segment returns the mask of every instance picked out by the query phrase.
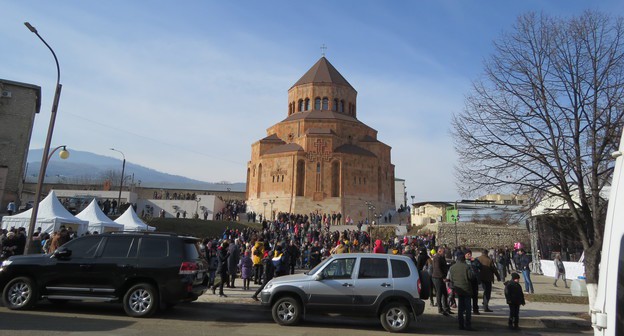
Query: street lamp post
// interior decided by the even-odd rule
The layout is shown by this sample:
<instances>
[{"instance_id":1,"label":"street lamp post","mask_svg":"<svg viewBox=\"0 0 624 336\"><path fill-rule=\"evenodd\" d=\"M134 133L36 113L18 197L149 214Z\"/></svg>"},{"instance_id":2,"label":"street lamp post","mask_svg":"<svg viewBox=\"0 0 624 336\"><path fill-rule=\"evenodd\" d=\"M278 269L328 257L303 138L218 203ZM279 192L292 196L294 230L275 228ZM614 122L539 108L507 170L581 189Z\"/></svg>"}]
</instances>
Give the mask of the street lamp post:
<instances>
[{"instance_id":1,"label":"street lamp post","mask_svg":"<svg viewBox=\"0 0 624 336\"><path fill-rule=\"evenodd\" d=\"M459 215L459 211L457 205L457 201L455 201L455 208L456 214L452 214L451 217L451 218L454 222L455 230L455 247L458 247L458 233L457 222L458 222L460 217Z\"/></svg>"},{"instance_id":2,"label":"street lamp post","mask_svg":"<svg viewBox=\"0 0 624 336\"><path fill-rule=\"evenodd\" d=\"M24 22L25 26L41 40L51 52L55 60L57 71L57 78L54 98L51 110L51 115L44 148L42 154L42 158L39 176L35 194L31 217L28 229L27 239L24 253L27 254L30 252L30 246L32 243L32 236L34 232L38 210L38 206L41 195L41 191L43 184L47 167L48 159L54 128L62 87L60 83L60 66L56 54L44 39L40 36L35 28L27 22Z\"/></svg>"},{"instance_id":3,"label":"street lamp post","mask_svg":"<svg viewBox=\"0 0 624 336\"><path fill-rule=\"evenodd\" d=\"M121 204L120 202L124 179L125 169L126 160L125 155L122 151L112 148L110 148L110 150L115 151L121 153L123 157L122 170L121 176L120 183L118 198L116 212L119 213L119 211Z\"/></svg>"},{"instance_id":4,"label":"street lamp post","mask_svg":"<svg viewBox=\"0 0 624 336\"><path fill-rule=\"evenodd\" d=\"M269 200L269 202L271 206L270 208L271 220L274 220L273 211L273 205L275 202L275 200Z\"/></svg>"},{"instance_id":5,"label":"street lamp post","mask_svg":"<svg viewBox=\"0 0 624 336\"><path fill-rule=\"evenodd\" d=\"M266 222L266 210L267 202L263 202L264 209L263 210L263 217Z\"/></svg>"},{"instance_id":6,"label":"street lamp post","mask_svg":"<svg viewBox=\"0 0 624 336\"><path fill-rule=\"evenodd\" d=\"M370 207L372 203L367 201L365 202L366 210L366 223L369 224L370 224L369 215Z\"/></svg>"},{"instance_id":7,"label":"street lamp post","mask_svg":"<svg viewBox=\"0 0 624 336\"><path fill-rule=\"evenodd\" d=\"M200 197L196 197L195 202L196 200L196 210L195 214L198 218L199 215L198 214L198 205L201 200L201 198Z\"/></svg>"}]
</instances>

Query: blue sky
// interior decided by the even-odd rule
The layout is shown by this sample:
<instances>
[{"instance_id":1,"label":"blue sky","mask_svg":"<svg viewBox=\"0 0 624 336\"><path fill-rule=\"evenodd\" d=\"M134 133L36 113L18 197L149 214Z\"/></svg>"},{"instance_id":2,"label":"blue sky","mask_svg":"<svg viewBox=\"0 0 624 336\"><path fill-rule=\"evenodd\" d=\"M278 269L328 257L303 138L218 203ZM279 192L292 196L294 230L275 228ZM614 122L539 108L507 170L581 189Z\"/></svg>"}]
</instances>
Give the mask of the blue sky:
<instances>
[{"instance_id":1,"label":"blue sky","mask_svg":"<svg viewBox=\"0 0 624 336\"><path fill-rule=\"evenodd\" d=\"M320 46L325 43L327 58L358 91L358 118L379 131L378 138L392 147L392 160L396 167L396 176L406 180L408 195L420 200L454 200L458 198L453 167L457 158L449 132L450 117L461 110L472 81L481 75L484 61L492 51L492 41L511 30L518 15L530 11L565 17L594 9L618 15L624 14L624 1L315 1L64 1L0 0L0 78L41 85L43 97L41 113L37 115L30 148L43 148L56 77L53 59L48 50L22 23L29 21L54 49L61 65L63 88L52 146L65 144L72 148L117 157L110 147L121 149L129 161L165 172L207 181L244 182L252 143L266 136L266 129L287 116L287 91L321 56Z\"/></svg>"}]
</instances>

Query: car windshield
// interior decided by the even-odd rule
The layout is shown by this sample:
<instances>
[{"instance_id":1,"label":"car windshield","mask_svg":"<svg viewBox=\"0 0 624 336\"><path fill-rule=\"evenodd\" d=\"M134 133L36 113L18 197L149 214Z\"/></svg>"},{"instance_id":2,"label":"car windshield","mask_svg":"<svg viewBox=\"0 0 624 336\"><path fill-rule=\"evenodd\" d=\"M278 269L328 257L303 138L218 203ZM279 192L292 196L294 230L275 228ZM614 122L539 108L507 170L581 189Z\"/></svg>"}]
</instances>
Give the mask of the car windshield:
<instances>
[{"instance_id":1,"label":"car windshield","mask_svg":"<svg viewBox=\"0 0 624 336\"><path fill-rule=\"evenodd\" d=\"M325 264L329 261L333 259L332 257L326 259L309 271L305 274L309 274L311 275L317 273L320 268L324 267Z\"/></svg>"}]
</instances>

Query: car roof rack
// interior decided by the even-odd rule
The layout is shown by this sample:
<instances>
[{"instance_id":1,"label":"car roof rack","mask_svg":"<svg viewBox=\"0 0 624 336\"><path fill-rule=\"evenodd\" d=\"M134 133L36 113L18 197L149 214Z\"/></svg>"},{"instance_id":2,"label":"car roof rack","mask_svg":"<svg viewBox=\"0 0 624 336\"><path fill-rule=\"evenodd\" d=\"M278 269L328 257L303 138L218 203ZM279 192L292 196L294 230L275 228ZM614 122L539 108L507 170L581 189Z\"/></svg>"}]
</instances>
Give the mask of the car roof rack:
<instances>
[{"instance_id":1,"label":"car roof rack","mask_svg":"<svg viewBox=\"0 0 624 336\"><path fill-rule=\"evenodd\" d=\"M178 236L178 234L173 232L169 232L149 231L110 231L103 234L111 234L115 235L122 234L128 234L147 235L163 235L174 236Z\"/></svg>"}]
</instances>

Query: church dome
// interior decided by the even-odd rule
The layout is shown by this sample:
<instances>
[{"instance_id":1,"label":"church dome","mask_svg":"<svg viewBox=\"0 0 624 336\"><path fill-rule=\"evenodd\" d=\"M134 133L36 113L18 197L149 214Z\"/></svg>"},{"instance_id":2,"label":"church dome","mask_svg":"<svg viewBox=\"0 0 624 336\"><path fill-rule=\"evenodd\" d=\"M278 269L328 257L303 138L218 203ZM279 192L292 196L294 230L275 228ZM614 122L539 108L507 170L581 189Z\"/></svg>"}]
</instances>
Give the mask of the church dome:
<instances>
[{"instance_id":1,"label":"church dome","mask_svg":"<svg viewBox=\"0 0 624 336\"><path fill-rule=\"evenodd\" d=\"M330 84L343 85L355 90L350 84L338 71L325 57L321 57L293 86L293 87L305 84L312 84L310 83L319 84Z\"/></svg>"}]
</instances>

